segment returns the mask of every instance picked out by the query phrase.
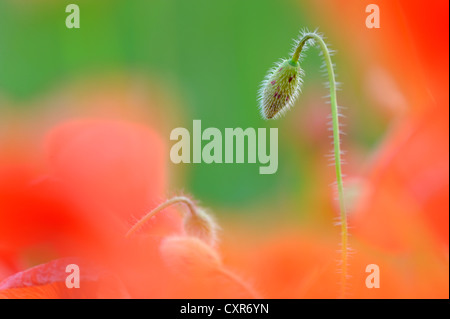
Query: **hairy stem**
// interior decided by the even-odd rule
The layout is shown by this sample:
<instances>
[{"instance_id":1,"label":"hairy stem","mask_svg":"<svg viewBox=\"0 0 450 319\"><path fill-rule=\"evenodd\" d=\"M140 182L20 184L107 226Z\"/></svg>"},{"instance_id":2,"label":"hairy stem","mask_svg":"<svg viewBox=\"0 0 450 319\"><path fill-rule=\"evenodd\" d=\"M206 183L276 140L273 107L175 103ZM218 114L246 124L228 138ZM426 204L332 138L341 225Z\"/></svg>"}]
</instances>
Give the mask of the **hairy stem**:
<instances>
[{"instance_id":1,"label":"hairy stem","mask_svg":"<svg viewBox=\"0 0 450 319\"><path fill-rule=\"evenodd\" d=\"M131 236L133 234L140 228L149 220L159 212L164 209L172 205L177 203L181 203L185 204L188 208L190 213L195 216L197 214L196 212L194 203L187 197L182 196L178 196L170 199L163 203L148 213L143 217L134 225L130 229L125 236L127 238Z\"/></svg>"},{"instance_id":2,"label":"hairy stem","mask_svg":"<svg viewBox=\"0 0 450 319\"><path fill-rule=\"evenodd\" d=\"M293 55L292 60L293 63L297 63L303 48L306 42L311 39L318 43L322 52L326 64L328 75L330 93L330 97L332 113L332 125L333 131L334 151L335 167L339 200L341 232L341 297L344 297L347 279L348 247L348 231L346 210L345 206L341 162L341 150L340 141L339 122L335 74L329 51L322 37L315 33L310 32L305 34L300 41Z\"/></svg>"}]
</instances>

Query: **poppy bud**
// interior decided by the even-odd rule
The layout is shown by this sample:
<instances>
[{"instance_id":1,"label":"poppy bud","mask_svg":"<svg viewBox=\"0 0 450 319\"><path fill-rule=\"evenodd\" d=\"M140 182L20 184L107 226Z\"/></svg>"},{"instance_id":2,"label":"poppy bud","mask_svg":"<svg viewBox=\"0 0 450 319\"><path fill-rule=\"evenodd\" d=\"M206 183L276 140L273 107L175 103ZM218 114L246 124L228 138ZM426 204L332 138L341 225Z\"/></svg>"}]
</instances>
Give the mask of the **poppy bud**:
<instances>
[{"instance_id":1,"label":"poppy bud","mask_svg":"<svg viewBox=\"0 0 450 319\"><path fill-rule=\"evenodd\" d=\"M127 232L126 237L129 237L145 224L146 222L162 210L174 204L181 203L185 204L187 206L188 210L184 216L184 230L187 235L196 237L203 241L210 246L214 246L217 240L217 234L218 226L211 216L206 213L203 209L199 207L189 198L185 196L176 196L161 204L143 217Z\"/></svg>"},{"instance_id":2,"label":"poppy bud","mask_svg":"<svg viewBox=\"0 0 450 319\"><path fill-rule=\"evenodd\" d=\"M299 63L292 60L283 60L269 71L261 86L259 93L259 100L261 115L266 119L278 118L280 116L292 106L300 92L301 88L303 73Z\"/></svg>"},{"instance_id":3,"label":"poppy bud","mask_svg":"<svg viewBox=\"0 0 450 319\"><path fill-rule=\"evenodd\" d=\"M195 214L186 214L184 218L184 229L187 235L193 236L198 238L202 240L209 245L214 246L217 240L217 231L218 227L216 223L210 215L200 208L196 208Z\"/></svg>"}]
</instances>

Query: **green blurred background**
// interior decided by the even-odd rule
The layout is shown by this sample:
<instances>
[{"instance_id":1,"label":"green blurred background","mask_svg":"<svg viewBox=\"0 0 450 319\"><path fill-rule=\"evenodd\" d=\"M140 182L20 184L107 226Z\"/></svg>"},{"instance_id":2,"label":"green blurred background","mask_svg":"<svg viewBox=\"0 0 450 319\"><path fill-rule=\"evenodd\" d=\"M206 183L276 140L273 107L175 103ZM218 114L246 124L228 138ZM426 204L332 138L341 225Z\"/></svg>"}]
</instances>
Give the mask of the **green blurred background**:
<instances>
[{"instance_id":1,"label":"green blurred background","mask_svg":"<svg viewBox=\"0 0 450 319\"><path fill-rule=\"evenodd\" d=\"M183 119L175 125L191 129L192 119L202 119L202 128L217 127L223 132L225 127L279 127L279 170L274 175L259 175L258 164L192 164L183 166L185 179L172 178L171 190L183 189L208 205L216 205L240 212L239 207L268 208L294 204L299 215L311 210L315 211L331 204L317 201L317 192L332 193L327 185L334 180L333 169L324 166L323 156L332 147L325 124L328 120L319 121L317 130L325 133L312 137L311 128L302 128L328 112L329 106L321 96L328 94L323 85L325 78L318 71L322 62L316 51L311 50L307 57L304 93L288 116L278 121L263 121L259 115L256 98L260 83L273 63L289 54L293 40L303 26L314 30L319 25L339 54L333 58L344 86L338 97L347 108L346 147L361 160L376 145L387 125L387 119L374 109L361 92L361 84L355 76L350 54L334 37L337 29L309 8L308 1L284 0L280 1L262 0L254 1L232 0L222 1L200 0L188 1L178 0L12 1L0 0L0 96L21 108L33 107L32 102L44 94L50 94L64 83L110 73L143 74L167 87L167 91L183 100ZM71 3L79 4L81 13L81 28L68 30L65 25L65 6ZM349 170L354 173L359 169L353 165Z\"/></svg>"}]
</instances>

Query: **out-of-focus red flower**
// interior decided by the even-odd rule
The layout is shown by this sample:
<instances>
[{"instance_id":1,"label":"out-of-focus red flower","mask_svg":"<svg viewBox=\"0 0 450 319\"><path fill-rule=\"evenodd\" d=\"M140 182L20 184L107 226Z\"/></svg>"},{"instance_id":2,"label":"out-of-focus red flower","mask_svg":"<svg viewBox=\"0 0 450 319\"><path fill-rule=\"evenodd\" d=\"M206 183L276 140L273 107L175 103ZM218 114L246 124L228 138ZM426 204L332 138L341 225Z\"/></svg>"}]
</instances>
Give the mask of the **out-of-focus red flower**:
<instances>
[{"instance_id":1,"label":"out-of-focus red flower","mask_svg":"<svg viewBox=\"0 0 450 319\"><path fill-rule=\"evenodd\" d=\"M339 230L321 226L306 232L305 227L265 234L265 238L229 233L223 245L224 262L216 248L184 233L179 215L170 208L154 217L142 232L125 240L124 234L133 221L165 199L164 146L156 133L147 127L116 120L84 120L67 122L49 133L45 158L25 152L0 158L0 276L14 275L3 281L0 297L11 298L133 297L140 298L336 298L339 290L337 267ZM365 25L365 6L371 2L355 0L350 3L346 1L310 1L311 6L317 6L323 17L339 26L339 32L362 78L371 78L369 91L394 108L397 103L403 111L394 113L397 121L376 154L363 183L363 192L350 217L350 244L355 251L349 261L348 298L448 298L448 193L449 189L448 170L448 2L431 2L424 6L417 2L380 1L381 29L367 29ZM94 280L82 279L82 290L67 290L61 268L55 272L54 261L19 273L27 268L18 258L26 249L43 243L51 243L53 250L47 261L55 257L78 254L109 270L120 282L120 289L110 288L111 279L99 276ZM380 288L368 289L365 284L367 264L377 264L380 268ZM23 280L37 274L53 275L44 280ZM329 36L340 37L322 28Z\"/></svg>"},{"instance_id":2,"label":"out-of-focus red flower","mask_svg":"<svg viewBox=\"0 0 450 319\"><path fill-rule=\"evenodd\" d=\"M125 238L125 234L132 224L165 199L166 177L165 167L166 149L158 133L148 127L117 119L102 119L97 118L65 121L51 130L43 140L43 155L22 156L21 166L11 171L12 165L0 165L0 171L4 172L0 184L0 249L1 271L0 298L205 298L209 297L226 298L249 298L257 296L255 291L240 278L228 270L221 260L217 250L200 239L188 235L183 231L181 214L172 208L168 208L150 219L142 231L129 238ZM53 257L77 256L84 262L80 265L81 289L66 288L64 280L68 275L64 270L68 259L57 259L49 262ZM48 261L28 270L20 260L28 249L35 249L41 245L50 245L48 256L41 255L39 260ZM109 276L94 271L90 265L95 265L95 269L107 269ZM42 161L37 170L32 166Z\"/></svg>"},{"instance_id":3,"label":"out-of-focus red flower","mask_svg":"<svg viewBox=\"0 0 450 319\"><path fill-rule=\"evenodd\" d=\"M49 262L10 276L0 283L0 298L133 298L253 298L259 296L252 287L224 266L216 250L197 238L188 236L174 236L164 237L147 235L140 236L123 244L123 249L119 248L115 262L108 264L108 271L103 271L94 265L77 260L61 259ZM80 268L80 288L67 288L65 281L68 275L65 271L65 267L75 262Z\"/></svg>"},{"instance_id":4,"label":"out-of-focus red flower","mask_svg":"<svg viewBox=\"0 0 450 319\"><path fill-rule=\"evenodd\" d=\"M227 238L223 247L224 257L228 265L251 282L262 298L308 298L340 298L339 259L337 240L339 236L338 231L326 227L307 229L307 226L295 228L291 227L265 234L263 238L259 235L237 234L230 235L233 239ZM428 233L420 230L416 233L417 239L408 238L407 251L394 252L367 241L367 237L355 232L356 226L351 229L349 268L349 277L344 298L448 298L448 260L441 252L433 248L429 250L430 238L425 237ZM378 265L380 272L380 288L370 288L366 287L366 280L370 273L366 271L366 267L372 264ZM402 224L394 224L392 228L404 233ZM412 224L416 223L421 219L414 216Z\"/></svg>"},{"instance_id":5,"label":"out-of-focus red flower","mask_svg":"<svg viewBox=\"0 0 450 319\"><path fill-rule=\"evenodd\" d=\"M376 81L369 82L373 89L382 88L377 94L385 95L384 101L394 103L400 101L392 96L393 84L397 84L396 88L404 98L406 109L399 113L395 113L394 123L370 165L361 197L350 220L355 235L388 252L408 255L417 253L417 258L448 266L449 216L449 166L449 91L448 2L436 1L423 6L420 2L397 1L378 1L381 25L379 29L369 29L365 27L366 7L370 2L364 1L323 1L314 2L331 22L339 26L340 33L333 34L333 38L345 35L341 40L349 49L345 54L353 54L352 60L360 66L360 72L370 75L374 67L379 68L392 80L390 87ZM338 11L347 18L343 20L335 16ZM431 261L429 254L433 255L435 259Z\"/></svg>"},{"instance_id":6,"label":"out-of-focus red flower","mask_svg":"<svg viewBox=\"0 0 450 319\"><path fill-rule=\"evenodd\" d=\"M44 298L51 299L62 298L66 299L71 298L128 298L129 296L123 285L116 276L104 270L96 269L93 265L85 264L81 260L73 258L64 258L51 261L51 262L37 266L15 274L9 277L0 284L0 298L14 298L29 299ZM75 287L69 288L66 285L66 279L70 272L66 272L66 266L75 264L83 270L80 273L80 280L83 284L76 288Z\"/></svg>"},{"instance_id":7,"label":"out-of-focus red flower","mask_svg":"<svg viewBox=\"0 0 450 319\"><path fill-rule=\"evenodd\" d=\"M1 226L0 239L2 246L13 250L36 244L50 242L57 246L69 245L96 248L95 243L103 244L124 233L128 224L143 214L162 198L165 184L164 157L164 147L160 137L149 129L133 124L108 120L79 120L65 123L56 128L48 135L46 151L48 162L48 168L32 169L24 165L17 167L11 165L1 167L2 177L0 187ZM152 220L154 227L168 228L176 225L175 213L169 212ZM74 240L68 242L67 238ZM27 164L31 166L33 162Z\"/></svg>"},{"instance_id":8,"label":"out-of-focus red flower","mask_svg":"<svg viewBox=\"0 0 450 319\"><path fill-rule=\"evenodd\" d=\"M370 29L366 27L365 20L370 13L366 13L366 7L374 2L355 0L321 0L309 1L306 5L310 8L314 8L322 24L321 30L341 44L341 55L345 47L345 54L352 62L354 69L360 70L361 84L365 82L365 77L370 75L374 69L381 69L393 83L397 83L398 89L406 99L408 112L418 114L425 110L436 106L444 110L448 108L449 90L449 48L448 44L449 32L449 3L445 1L433 1L426 4L415 1L391 0L381 0L376 2L379 8L380 16L380 29ZM385 85L385 83L369 82L376 86L385 87L386 91L374 91L388 96L393 88Z\"/></svg>"},{"instance_id":9,"label":"out-of-focus red flower","mask_svg":"<svg viewBox=\"0 0 450 319\"><path fill-rule=\"evenodd\" d=\"M404 121L390 134L384 146L376 156L373 167L368 178L367 188L357 207L352 219L355 229L361 236L379 245L385 249L393 251L404 251L413 247L412 243L448 254L449 228L449 196L449 177L448 172L449 157L448 118L436 110L430 110L421 116Z\"/></svg>"}]
</instances>

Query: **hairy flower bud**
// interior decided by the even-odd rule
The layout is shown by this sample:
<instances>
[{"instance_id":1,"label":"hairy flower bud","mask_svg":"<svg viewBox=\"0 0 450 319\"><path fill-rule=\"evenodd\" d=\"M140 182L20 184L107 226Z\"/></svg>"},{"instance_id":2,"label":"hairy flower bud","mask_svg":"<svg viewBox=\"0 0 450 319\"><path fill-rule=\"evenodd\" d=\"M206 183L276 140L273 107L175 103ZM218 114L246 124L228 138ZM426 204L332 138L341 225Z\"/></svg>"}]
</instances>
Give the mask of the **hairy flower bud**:
<instances>
[{"instance_id":1,"label":"hairy flower bud","mask_svg":"<svg viewBox=\"0 0 450 319\"><path fill-rule=\"evenodd\" d=\"M130 237L133 234L149 220L159 212L172 205L180 203L184 204L189 209L185 212L184 219L184 231L186 235L198 238L210 246L214 246L217 241L217 231L219 227L211 216L205 212L202 208L198 207L193 200L186 196L176 196L161 204L148 213L143 217L127 232L126 237Z\"/></svg>"},{"instance_id":2,"label":"hairy flower bud","mask_svg":"<svg viewBox=\"0 0 450 319\"><path fill-rule=\"evenodd\" d=\"M303 72L298 62L295 62L291 60L283 60L269 71L261 86L259 93L259 105L262 116L266 119L278 118L280 116L292 106L301 90Z\"/></svg>"},{"instance_id":3,"label":"hairy flower bud","mask_svg":"<svg viewBox=\"0 0 450 319\"><path fill-rule=\"evenodd\" d=\"M217 240L217 231L218 227L216 223L213 218L200 208L196 208L195 214L186 214L184 218L184 229L187 234L198 238L202 240L213 247Z\"/></svg>"}]
</instances>

